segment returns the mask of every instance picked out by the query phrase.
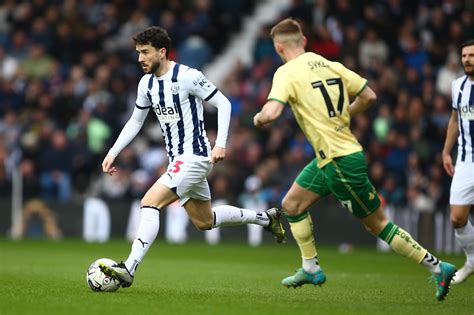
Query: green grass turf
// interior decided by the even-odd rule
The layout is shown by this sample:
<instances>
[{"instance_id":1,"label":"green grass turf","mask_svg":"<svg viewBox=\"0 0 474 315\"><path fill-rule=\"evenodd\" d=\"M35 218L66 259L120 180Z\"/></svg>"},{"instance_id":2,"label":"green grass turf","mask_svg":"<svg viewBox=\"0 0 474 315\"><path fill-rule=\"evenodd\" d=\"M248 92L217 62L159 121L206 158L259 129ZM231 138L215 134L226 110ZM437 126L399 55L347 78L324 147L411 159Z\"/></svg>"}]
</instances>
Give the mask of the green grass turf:
<instances>
[{"instance_id":1,"label":"green grass turf","mask_svg":"<svg viewBox=\"0 0 474 315\"><path fill-rule=\"evenodd\" d=\"M462 284L453 286L446 300L440 303L434 298L435 284L428 282L429 272L406 259L391 253L379 253L372 249L356 248L353 253L341 254L334 247L321 247L317 250L328 280L322 287L307 286L297 289L286 289L280 285L281 279L294 271L300 263L297 247L294 243L281 245L267 244L255 249L239 243L227 243L217 246L210 246L198 241L184 245L170 245L160 241L155 243L137 272L134 285L127 289L121 289L114 293L93 293L85 282L86 269L93 260L104 257L120 260L127 256L130 246L126 241L115 241L105 244L86 244L78 240L68 240L60 242L32 241L14 242L0 239L0 314L137 314L226 314L299 314L439 314L474 315L474 276ZM463 256L440 256L460 266L464 260Z\"/></svg>"}]
</instances>

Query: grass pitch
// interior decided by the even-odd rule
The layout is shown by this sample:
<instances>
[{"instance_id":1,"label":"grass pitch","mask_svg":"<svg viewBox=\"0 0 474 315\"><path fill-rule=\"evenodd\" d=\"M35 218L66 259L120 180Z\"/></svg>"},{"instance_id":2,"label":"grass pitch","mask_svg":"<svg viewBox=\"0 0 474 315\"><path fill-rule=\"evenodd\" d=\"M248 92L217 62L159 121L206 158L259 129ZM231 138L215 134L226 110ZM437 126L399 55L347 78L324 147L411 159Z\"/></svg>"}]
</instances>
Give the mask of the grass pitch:
<instances>
[{"instance_id":1,"label":"grass pitch","mask_svg":"<svg viewBox=\"0 0 474 315\"><path fill-rule=\"evenodd\" d=\"M474 315L474 276L462 284L453 286L446 300L440 303L435 300L435 284L428 282L429 272L406 259L391 253L379 253L374 250L357 248L353 253L341 254L334 248L319 246L318 252L322 266L327 276L327 282L322 287L304 286L298 289L285 289L280 283L282 278L291 274L300 264L298 249L294 243L281 245L268 244L257 248L251 248L244 244L227 243L216 246L210 246L201 242L195 242L184 245L169 245L160 240L154 244L137 272L135 282L131 288L121 289L114 293L96 293L91 291L85 281L86 270L89 264L97 258L106 257L118 260L125 259L131 246L125 241L113 241L106 244L86 244L78 240L68 240L60 242L32 241L14 242L2 239L0 243L0 314L124 314L226 314L273 314L413 314ZM439 256L459 267L464 263L464 256Z\"/></svg>"}]
</instances>

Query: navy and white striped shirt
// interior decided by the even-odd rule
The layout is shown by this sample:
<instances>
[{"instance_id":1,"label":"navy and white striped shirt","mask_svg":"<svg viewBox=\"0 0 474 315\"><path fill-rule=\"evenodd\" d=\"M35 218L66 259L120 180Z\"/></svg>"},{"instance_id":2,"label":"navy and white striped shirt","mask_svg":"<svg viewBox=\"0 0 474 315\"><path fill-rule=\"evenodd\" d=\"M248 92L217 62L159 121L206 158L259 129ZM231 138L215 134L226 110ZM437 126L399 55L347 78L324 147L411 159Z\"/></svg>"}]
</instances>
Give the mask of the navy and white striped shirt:
<instances>
[{"instance_id":1,"label":"navy and white striped shirt","mask_svg":"<svg viewBox=\"0 0 474 315\"><path fill-rule=\"evenodd\" d=\"M153 109L159 121L170 162L176 157L182 155L204 160L209 158L212 150L204 128L202 101L211 99L219 90L198 70L173 62L169 72L157 78L154 74L145 74L139 82L137 95L136 106L141 109Z\"/></svg>"},{"instance_id":2,"label":"navy and white striped shirt","mask_svg":"<svg viewBox=\"0 0 474 315\"><path fill-rule=\"evenodd\" d=\"M453 110L456 110L458 114L458 126L459 130L458 143L458 161L465 162L474 162L474 151L473 147L474 143L474 81L471 81L467 75L465 75L453 81L452 86L452 104Z\"/></svg>"}]
</instances>

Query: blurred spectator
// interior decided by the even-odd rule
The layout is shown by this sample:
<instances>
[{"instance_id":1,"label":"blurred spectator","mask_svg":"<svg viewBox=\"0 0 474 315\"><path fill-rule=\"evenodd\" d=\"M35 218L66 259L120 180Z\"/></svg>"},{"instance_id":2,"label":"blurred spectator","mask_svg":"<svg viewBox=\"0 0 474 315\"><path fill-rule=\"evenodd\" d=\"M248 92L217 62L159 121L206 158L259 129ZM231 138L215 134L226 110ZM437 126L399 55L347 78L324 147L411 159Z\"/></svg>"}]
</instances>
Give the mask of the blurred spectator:
<instances>
[{"instance_id":1,"label":"blurred spectator","mask_svg":"<svg viewBox=\"0 0 474 315\"><path fill-rule=\"evenodd\" d=\"M449 98L451 94L451 84L453 80L461 76L463 73L458 54L458 53L454 51L450 52L446 58L446 62L439 70L436 83L436 87L437 91L444 96Z\"/></svg>"},{"instance_id":2,"label":"blurred spectator","mask_svg":"<svg viewBox=\"0 0 474 315\"><path fill-rule=\"evenodd\" d=\"M398 132L393 130L389 132L389 143L391 147L389 152L385 161L385 165L388 170L393 173L400 177L405 171L407 167L408 158L410 153L410 149L407 135ZM403 178L399 178L400 181Z\"/></svg>"},{"instance_id":3,"label":"blurred spectator","mask_svg":"<svg viewBox=\"0 0 474 315\"><path fill-rule=\"evenodd\" d=\"M343 45L341 45L341 59L344 60L349 57L358 62L360 61L359 52L359 48L360 44L359 33L355 25L349 25L345 28L344 32ZM352 70L356 70L355 68L351 68ZM345 63L347 62L342 62Z\"/></svg>"},{"instance_id":4,"label":"blurred spectator","mask_svg":"<svg viewBox=\"0 0 474 315\"><path fill-rule=\"evenodd\" d=\"M22 60L26 58L28 56L29 52L29 46L28 37L26 33L24 31L20 30L16 30L11 34L10 39L10 43L6 46L7 48L7 54L14 56L19 59Z\"/></svg>"},{"instance_id":5,"label":"blurred spectator","mask_svg":"<svg viewBox=\"0 0 474 315\"><path fill-rule=\"evenodd\" d=\"M136 34L142 31L151 25L150 19L146 15L143 11L139 10L135 10L131 15L129 20L127 21L120 27L116 36L111 38L104 43L104 47L106 51L110 52L123 49L129 49L133 42L132 37Z\"/></svg>"},{"instance_id":6,"label":"blurred spectator","mask_svg":"<svg viewBox=\"0 0 474 315\"><path fill-rule=\"evenodd\" d=\"M412 35L410 34L403 38L402 37L401 48L404 58L404 60L407 66L416 70L418 74L421 74L423 66L429 61L427 52L425 50L420 44L418 40Z\"/></svg>"},{"instance_id":7,"label":"blurred spectator","mask_svg":"<svg viewBox=\"0 0 474 315\"><path fill-rule=\"evenodd\" d=\"M62 130L55 130L51 136L51 141L40 152L39 158L41 193L43 198L47 200L56 199L65 202L70 200L72 192L72 167L73 153L72 149L69 145L66 135Z\"/></svg>"},{"instance_id":8,"label":"blurred spectator","mask_svg":"<svg viewBox=\"0 0 474 315\"><path fill-rule=\"evenodd\" d=\"M272 59L279 60L280 57L276 54L270 34L271 26L264 26L260 31L256 40L255 45L253 50L253 54L254 62L257 63L263 61L261 60L270 56Z\"/></svg>"},{"instance_id":9,"label":"blurred spectator","mask_svg":"<svg viewBox=\"0 0 474 315\"><path fill-rule=\"evenodd\" d=\"M359 62L362 68L367 69L371 69L375 68L375 65L380 63L385 64L388 59L389 53L387 44L382 40L379 37L375 29L370 29L366 31L364 38L360 41L358 53L359 57Z\"/></svg>"},{"instance_id":10,"label":"blurred spectator","mask_svg":"<svg viewBox=\"0 0 474 315\"><path fill-rule=\"evenodd\" d=\"M442 137L450 117L451 107L448 103L449 99L440 95L435 95L432 101L431 124L436 128L436 132L435 137L437 138Z\"/></svg>"},{"instance_id":11,"label":"blurred spectator","mask_svg":"<svg viewBox=\"0 0 474 315\"><path fill-rule=\"evenodd\" d=\"M7 54L4 47L0 45L0 79L3 80L9 80L13 78L17 71L19 64L18 60L14 57L10 55Z\"/></svg>"},{"instance_id":12,"label":"blurred spectator","mask_svg":"<svg viewBox=\"0 0 474 315\"><path fill-rule=\"evenodd\" d=\"M177 57L181 63L185 64L190 67L200 69L209 62L212 55L210 46L198 35L194 35L188 37L177 49Z\"/></svg>"},{"instance_id":13,"label":"blurred spectator","mask_svg":"<svg viewBox=\"0 0 474 315\"><path fill-rule=\"evenodd\" d=\"M398 185L394 177L392 176L387 176L383 182L383 186L380 188L379 193L381 194L388 205L399 206L403 206L405 203L405 192L403 186Z\"/></svg>"},{"instance_id":14,"label":"blurred spectator","mask_svg":"<svg viewBox=\"0 0 474 315\"><path fill-rule=\"evenodd\" d=\"M28 200L36 198L40 195L41 189L37 172L36 167L34 163L31 159L25 159L21 161L19 168L21 175L23 179L22 184L23 192L23 196L24 200Z\"/></svg>"},{"instance_id":15,"label":"blurred spectator","mask_svg":"<svg viewBox=\"0 0 474 315\"><path fill-rule=\"evenodd\" d=\"M391 124L390 109L388 105L387 104L383 104L379 107L378 111L378 115L373 121L372 128L378 141L382 142L380 143L384 143L387 141L387 137Z\"/></svg>"},{"instance_id":16,"label":"blurred spectator","mask_svg":"<svg viewBox=\"0 0 474 315\"><path fill-rule=\"evenodd\" d=\"M30 50L29 56L24 59L21 65L27 77L29 78L46 79L50 74L51 65L53 61L50 56L46 54L46 50L44 45L38 42L31 45Z\"/></svg>"},{"instance_id":17,"label":"blurred spectator","mask_svg":"<svg viewBox=\"0 0 474 315\"><path fill-rule=\"evenodd\" d=\"M88 142L90 151L94 154L99 154L103 153L106 141L110 138L112 133L111 131L110 124L105 123L103 120L97 117L91 117L87 123L87 128Z\"/></svg>"},{"instance_id":18,"label":"blurred spectator","mask_svg":"<svg viewBox=\"0 0 474 315\"><path fill-rule=\"evenodd\" d=\"M3 117L3 121L0 121L0 132L7 148L12 149L18 146L18 142L21 135L21 125L18 120L19 120L18 116L16 112L11 110L9 110L4 113Z\"/></svg>"},{"instance_id":19,"label":"blurred spectator","mask_svg":"<svg viewBox=\"0 0 474 315\"><path fill-rule=\"evenodd\" d=\"M334 60L339 58L341 48L339 44L332 38L330 33L328 29L324 27L319 27L315 29L314 40L309 43L309 49L314 52L328 59Z\"/></svg>"}]
</instances>

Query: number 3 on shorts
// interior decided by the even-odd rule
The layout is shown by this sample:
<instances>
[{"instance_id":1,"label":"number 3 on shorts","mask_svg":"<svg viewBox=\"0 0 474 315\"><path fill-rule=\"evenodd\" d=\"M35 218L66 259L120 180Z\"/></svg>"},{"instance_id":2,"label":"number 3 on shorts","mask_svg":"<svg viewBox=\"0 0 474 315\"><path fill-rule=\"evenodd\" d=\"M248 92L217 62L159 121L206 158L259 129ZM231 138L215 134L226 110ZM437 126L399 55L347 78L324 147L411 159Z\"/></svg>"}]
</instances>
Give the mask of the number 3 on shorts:
<instances>
[{"instance_id":1,"label":"number 3 on shorts","mask_svg":"<svg viewBox=\"0 0 474 315\"><path fill-rule=\"evenodd\" d=\"M352 203L351 200L347 200L343 201L342 200L340 201L343 206L351 213L353 213Z\"/></svg>"},{"instance_id":2,"label":"number 3 on shorts","mask_svg":"<svg viewBox=\"0 0 474 315\"><path fill-rule=\"evenodd\" d=\"M168 171L174 173L175 173L179 172L181 168L179 167L185 162L180 161L176 161L171 167Z\"/></svg>"}]
</instances>

